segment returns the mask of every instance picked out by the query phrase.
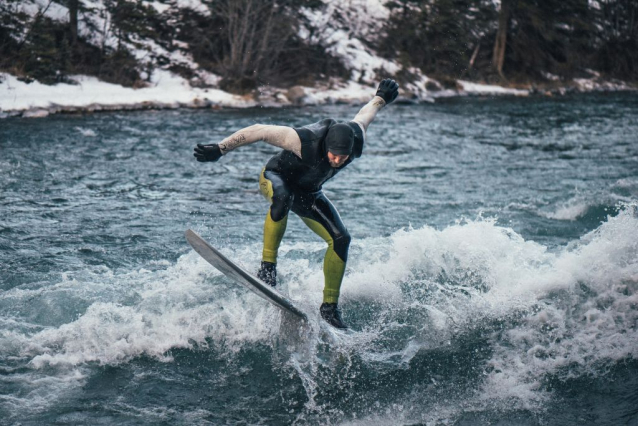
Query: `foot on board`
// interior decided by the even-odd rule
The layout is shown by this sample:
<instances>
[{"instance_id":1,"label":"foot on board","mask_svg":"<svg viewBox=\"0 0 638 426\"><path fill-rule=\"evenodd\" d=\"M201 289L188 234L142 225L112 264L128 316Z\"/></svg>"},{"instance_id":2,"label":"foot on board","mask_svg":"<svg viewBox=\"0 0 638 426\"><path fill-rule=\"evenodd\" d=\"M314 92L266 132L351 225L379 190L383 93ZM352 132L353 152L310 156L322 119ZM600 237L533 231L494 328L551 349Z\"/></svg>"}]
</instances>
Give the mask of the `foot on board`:
<instances>
[{"instance_id":1,"label":"foot on board","mask_svg":"<svg viewBox=\"0 0 638 426\"><path fill-rule=\"evenodd\" d=\"M277 278L276 264L270 262L262 261L261 266L257 274L258 278L265 283L273 287L275 287L277 283L276 276Z\"/></svg>"},{"instance_id":2,"label":"foot on board","mask_svg":"<svg viewBox=\"0 0 638 426\"><path fill-rule=\"evenodd\" d=\"M321 317L327 322L334 327L340 329L346 329L348 328L343 321L341 317L341 310L338 308L337 303L323 303L320 308Z\"/></svg>"}]
</instances>

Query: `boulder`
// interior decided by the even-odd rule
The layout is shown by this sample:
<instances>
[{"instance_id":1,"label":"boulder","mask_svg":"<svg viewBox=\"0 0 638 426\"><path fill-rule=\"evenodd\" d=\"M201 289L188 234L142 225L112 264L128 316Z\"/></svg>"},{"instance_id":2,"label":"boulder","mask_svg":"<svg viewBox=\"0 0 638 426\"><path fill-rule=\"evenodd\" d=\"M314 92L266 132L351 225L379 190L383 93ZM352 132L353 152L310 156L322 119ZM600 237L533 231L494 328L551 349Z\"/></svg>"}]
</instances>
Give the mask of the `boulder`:
<instances>
[{"instance_id":1,"label":"boulder","mask_svg":"<svg viewBox=\"0 0 638 426\"><path fill-rule=\"evenodd\" d=\"M287 99L294 105L299 105L303 104L304 99L306 96L305 89L301 86L296 86L289 88L286 94Z\"/></svg>"},{"instance_id":2,"label":"boulder","mask_svg":"<svg viewBox=\"0 0 638 426\"><path fill-rule=\"evenodd\" d=\"M41 118L46 117L49 115L49 111L44 109L32 109L25 111L22 115L22 117L29 118Z\"/></svg>"}]
</instances>

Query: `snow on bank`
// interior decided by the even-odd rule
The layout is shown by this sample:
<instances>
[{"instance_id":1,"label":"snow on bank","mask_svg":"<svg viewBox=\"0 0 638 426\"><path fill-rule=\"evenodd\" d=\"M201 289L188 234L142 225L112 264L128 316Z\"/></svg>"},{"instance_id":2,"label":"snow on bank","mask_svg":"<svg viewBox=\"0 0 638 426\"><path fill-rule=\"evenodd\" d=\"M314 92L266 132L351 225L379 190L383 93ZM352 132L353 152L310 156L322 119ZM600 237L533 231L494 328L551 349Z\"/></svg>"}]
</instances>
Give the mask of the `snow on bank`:
<instances>
[{"instance_id":1,"label":"snow on bank","mask_svg":"<svg viewBox=\"0 0 638 426\"><path fill-rule=\"evenodd\" d=\"M62 83L51 86L35 82L27 83L10 74L0 73L0 119L12 116L41 117L60 112L145 109L156 108L242 108L260 106L312 105L340 103L362 104L370 100L375 93L376 83L361 83L353 81L332 81L312 87L295 87L288 89L269 87L261 87L258 95L238 96L218 89L192 87L187 80L168 71L156 70L152 76L150 87L135 89L105 82L89 76L76 76L71 79L77 84ZM436 99L457 96L527 96L531 91L475 83L459 80L456 89L445 89L437 82L420 73L415 80L409 83L401 82L401 95L396 102L409 103L432 102ZM587 80L588 84L579 84L574 88L578 91L636 90L628 85ZM211 74L208 82L213 84L217 79Z\"/></svg>"},{"instance_id":2,"label":"snow on bank","mask_svg":"<svg viewBox=\"0 0 638 426\"><path fill-rule=\"evenodd\" d=\"M75 76L76 85L62 83L51 86L36 82L26 83L9 74L0 74L0 115L46 116L50 113L83 110L91 111L100 110L139 109L155 107L164 108L217 106L224 107L251 107L257 104L253 99L230 94L221 90L194 88L190 87L185 80L166 71L158 71L153 75L151 87L136 89L129 88L101 81L94 77Z\"/></svg>"},{"instance_id":3,"label":"snow on bank","mask_svg":"<svg viewBox=\"0 0 638 426\"><path fill-rule=\"evenodd\" d=\"M505 88L500 86L479 84L467 81L458 80L457 83L460 87L462 92L469 94L482 95L504 95L527 96L530 92L527 90L513 89L509 88Z\"/></svg>"},{"instance_id":4,"label":"snow on bank","mask_svg":"<svg viewBox=\"0 0 638 426\"><path fill-rule=\"evenodd\" d=\"M259 99L248 96L239 96L217 89L192 88L186 80L167 71L157 70L152 77L152 83L150 87L135 89L101 81L94 77L76 76L72 79L78 84L68 84L62 83L50 86L36 82L26 83L9 74L0 73L0 118L18 115L25 117L42 117L59 112L141 109L149 108L210 107L227 107L242 108L262 105L269 106L291 105L290 90L271 88L263 90ZM323 86L299 88L302 94L294 103L298 105L312 105L330 103L365 103L375 94L375 85L347 81L334 83L330 86ZM420 81L406 85L406 89L418 92L418 97L412 102L429 101L433 98L470 94L489 95L493 94L526 95L527 91L506 89L495 86L487 86L470 83L465 83L461 92L450 90L428 92L424 87L429 80L424 76Z\"/></svg>"},{"instance_id":5,"label":"snow on bank","mask_svg":"<svg viewBox=\"0 0 638 426\"><path fill-rule=\"evenodd\" d=\"M598 91L619 91L636 90L624 82L615 80L609 81L602 80L597 75L596 77L587 79L586 78L578 79L574 79L574 83L577 90L581 92Z\"/></svg>"}]
</instances>

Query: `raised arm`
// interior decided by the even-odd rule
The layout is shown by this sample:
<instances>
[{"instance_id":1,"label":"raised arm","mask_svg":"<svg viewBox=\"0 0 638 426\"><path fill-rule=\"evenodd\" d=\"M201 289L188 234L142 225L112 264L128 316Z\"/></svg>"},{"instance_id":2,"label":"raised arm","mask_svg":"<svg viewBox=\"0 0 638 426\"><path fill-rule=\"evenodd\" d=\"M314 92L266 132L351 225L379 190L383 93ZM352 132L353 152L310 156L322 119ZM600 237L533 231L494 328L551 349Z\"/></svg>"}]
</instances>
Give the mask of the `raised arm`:
<instances>
[{"instance_id":1,"label":"raised arm","mask_svg":"<svg viewBox=\"0 0 638 426\"><path fill-rule=\"evenodd\" d=\"M379 111L386 105L395 100L398 95L398 90L399 86L393 79L384 79L380 84L374 98L363 107L358 113L353 120L360 125L365 133L369 125L374 119Z\"/></svg>"},{"instance_id":2,"label":"raised arm","mask_svg":"<svg viewBox=\"0 0 638 426\"><path fill-rule=\"evenodd\" d=\"M210 161L216 161L223 155L239 147L261 141L267 142L272 145L292 152L296 155L301 158L301 142L297 133L292 128L285 126L262 125L258 124L241 129L223 140L218 144L210 144L206 145L198 144L193 155L201 162Z\"/></svg>"},{"instance_id":3,"label":"raised arm","mask_svg":"<svg viewBox=\"0 0 638 426\"><path fill-rule=\"evenodd\" d=\"M352 121L353 121L359 124L365 132L370 124L375 118L377 114L386 104L384 100L380 96L375 96L372 100L367 103L357 114Z\"/></svg>"}]
</instances>

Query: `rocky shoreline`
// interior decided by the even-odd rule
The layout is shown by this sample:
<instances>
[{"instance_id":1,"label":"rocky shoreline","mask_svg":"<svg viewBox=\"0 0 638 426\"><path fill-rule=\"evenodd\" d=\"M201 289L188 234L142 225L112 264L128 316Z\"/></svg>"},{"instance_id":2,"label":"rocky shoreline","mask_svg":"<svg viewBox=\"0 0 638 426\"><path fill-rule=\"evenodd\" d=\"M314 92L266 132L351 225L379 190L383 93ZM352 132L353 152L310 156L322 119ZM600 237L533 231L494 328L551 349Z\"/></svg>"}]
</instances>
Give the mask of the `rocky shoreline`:
<instances>
[{"instance_id":1,"label":"rocky shoreline","mask_svg":"<svg viewBox=\"0 0 638 426\"><path fill-rule=\"evenodd\" d=\"M166 72L157 75L151 87L134 89L103 82L91 77L77 76L73 84L61 83L52 87L35 82L25 82L9 74L0 74L0 118L16 117L40 118L59 113L81 113L86 112L189 108L200 109L301 106L327 104L361 104L367 102L374 91L374 87L353 82L332 82L314 87L293 86L287 89L263 87L253 94L244 96L236 95L218 89L191 87L187 81L178 76ZM405 84L397 103L408 104L431 103L442 98L469 96L562 96L574 93L602 91L637 91L637 86L617 80L606 80L593 73L592 78L577 79L566 82L553 81L514 88L458 80L453 88L445 88L435 80L429 79L416 83Z\"/></svg>"}]
</instances>

